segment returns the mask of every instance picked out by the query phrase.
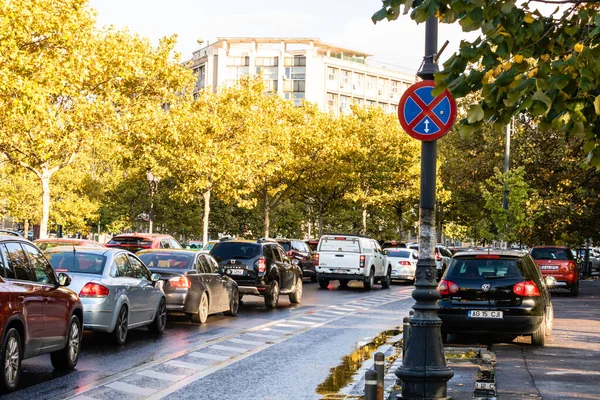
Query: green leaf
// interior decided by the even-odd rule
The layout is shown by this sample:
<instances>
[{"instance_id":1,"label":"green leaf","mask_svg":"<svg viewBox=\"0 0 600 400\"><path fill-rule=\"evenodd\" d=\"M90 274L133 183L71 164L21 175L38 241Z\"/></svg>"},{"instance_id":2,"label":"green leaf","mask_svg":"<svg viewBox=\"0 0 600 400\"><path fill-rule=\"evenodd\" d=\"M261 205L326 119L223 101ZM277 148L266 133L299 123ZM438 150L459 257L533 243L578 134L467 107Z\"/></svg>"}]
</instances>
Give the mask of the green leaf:
<instances>
[{"instance_id":1,"label":"green leaf","mask_svg":"<svg viewBox=\"0 0 600 400\"><path fill-rule=\"evenodd\" d=\"M584 145L583 147L584 151L588 152L588 153L592 151L596 146L595 142L593 141L587 141Z\"/></svg>"},{"instance_id":2,"label":"green leaf","mask_svg":"<svg viewBox=\"0 0 600 400\"><path fill-rule=\"evenodd\" d=\"M462 125L459 129L459 134L461 138L466 139L470 138L473 135L474 131L474 127L469 125Z\"/></svg>"},{"instance_id":3,"label":"green leaf","mask_svg":"<svg viewBox=\"0 0 600 400\"><path fill-rule=\"evenodd\" d=\"M476 104L478 105L472 105L468 111L467 114L467 119L470 124L483 120L484 116L484 112L481 106L482 105Z\"/></svg>"},{"instance_id":4,"label":"green leaf","mask_svg":"<svg viewBox=\"0 0 600 400\"><path fill-rule=\"evenodd\" d=\"M537 90L532 97L534 101L535 100L543 102L547 107L548 110L552 105L552 99L542 92L543 91Z\"/></svg>"},{"instance_id":5,"label":"green leaf","mask_svg":"<svg viewBox=\"0 0 600 400\"><path fill-rule=\"evenodd\" d=\"M383 7L385 8L382 8L372 15L371 19L374 24L387 18L387 14L388 14L387 8Z\"/></svg>"},{"instance_id":6,"label":"green leaf","mask_svg":"<svg viewBox=\"0 0 600 400\"><path fill-rule=\"evenodd\" d=\"M502 13L507 14L509 14L515 6L515 0L508 0L510 1L506 1L501 7L501 9Z\"/></svg>"},{"instance_id":7,"label":"green leaf","mask_svg":"<svg viewBox=\"0 0 600 400\"><path fill-rule=\"evenodd\" d=\"M595 111L597 115L600 115L600 95L597 95L594 101L594 105Z\"/></svg>"}]
</instances>

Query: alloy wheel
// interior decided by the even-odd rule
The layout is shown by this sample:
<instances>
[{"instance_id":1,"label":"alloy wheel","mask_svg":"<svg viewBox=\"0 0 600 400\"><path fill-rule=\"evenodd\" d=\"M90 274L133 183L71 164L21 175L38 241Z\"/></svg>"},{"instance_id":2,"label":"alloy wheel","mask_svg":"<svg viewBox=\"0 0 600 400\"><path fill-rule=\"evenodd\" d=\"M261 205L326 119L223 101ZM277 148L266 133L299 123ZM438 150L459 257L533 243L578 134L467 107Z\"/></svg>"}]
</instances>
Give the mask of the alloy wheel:
<instances>
[{"instance_id":1,"label":"alloy wheel","mask_svg":"<svg viewBox=\"0 0 600 400\"><path fill-rule=\"evenodd\" d=\"M120 312L119 317L117 324L118 334L120 341L123 342L126 340L127 330L127 312L126 308L123 307Z\"/></svg>"},{"instance_id":2,"label":"alloy wheel","mask_svg":"<svg viewBox=\"0 0 600 400\"><path fill-rule=\"evenodd\" d=\"M209 305L208 301L208 297L204 294L201 299L200 308L199 313L200 311L200 319L203 324L207 319L208 315L208 309Z\"/></svg>"},{"instance_id":3,"label":"alloy wheel","mask_svg":"<svg viewBox=\"0 0 600 400\"><path fill-rule=\"evenodd\" d=\"M166 302L163 298L160 303L158 313L159 311L159 325L161 329L166 326L167 316Z\"/></svg>"},{"instance_id":4,"label":"alloy wheel","mask_svg":"<svg viewBox=\"0 0 600 400\"><path fill-rule=\"evenodd\" d=\"M68 347L69 345L68 355L71 362L73 362L78 358L80 338L79 336L80 334L79 326L77 322L73 321L71 326Z\"/></svg>"},{"instance_id":5,"label":"alloy wheel","mask_svg":"<svg viewBox=\"0 0 600 400\"><path fill-rule=\"evenodd\" d=\"M14 385L18 375L20 353L19 345L16 338L13 336L8 339L6 354L5 359L5 375L6 381L10 387Z\"/></svg>"}]
</instances>

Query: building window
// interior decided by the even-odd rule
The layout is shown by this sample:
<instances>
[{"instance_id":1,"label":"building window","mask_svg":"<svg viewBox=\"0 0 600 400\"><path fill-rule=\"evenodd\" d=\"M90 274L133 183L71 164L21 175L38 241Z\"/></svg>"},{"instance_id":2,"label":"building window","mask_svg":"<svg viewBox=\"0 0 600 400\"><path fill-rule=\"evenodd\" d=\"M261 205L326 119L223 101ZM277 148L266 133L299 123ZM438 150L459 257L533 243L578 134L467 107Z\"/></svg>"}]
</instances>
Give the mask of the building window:
<instances>
[{"instance_id":1,"label":"building window","mask_svg":"<svg viewBox=\"0 0 600 400\"><path fill-rule=\"evenodd\" d=\"M376 102L371 100L367 100L366 103L367 106L373 106L377 103Z\"/></svg>"},{"instance_id":2,"label":"building window","mask_svg":"<svg viewBox=\"0 0 600 400\"><path fill-rule=\"evenodd\" d=\"M378 103L378 105L383 111L387 111L387 104L385 103Z\"/></svg>"},{"instance_id":3,"label":"building window","mask_svg":"<svg viewBox=\"0 0 600 400\"><path fill-rule=\"evenodd\" d=\"M269 67L278 66L278 57L257 57L255 61L255 64L258 68L260 66L265 67Z\"/></svg>"},{"instance_id":4,"label":"building window","mask_svg":"<svg viewBox=\"0 0 600 400\"><path fill-rule=\"evenodd\" d=\"M289 68L285 68L285 75L287 79L305 80L306 76L306 68L304 67L296 67L292 68L288 67Z\"/></svg>"},{"instance_id":5,"label":"building window","mask_svg":"<svg viewBox=\"0 0 600 400\"><path fill-rule=\"evenodd\" d=\"M337 105L337 95L332 93L327 93L327 105L330 107L335 109Z\"/></svg>"},{"instance_id":6,"label":"building window","mask_svg":"<svg viewBox=\"0 0 600 400\"><path fill-rule=\"evenodd\" d=\"M396 104L391 104L391 109L390 111L394 113L397 113L398 109L398 105Z\"/></svg>"},{"instance_id":7,"label":"building window","mask_svg":"<svg viewBox=\"0 0 600 400\"><path fill-rule=\"evenodd\" d=\"M350 82L350 71L342 70L341 71L340 82L343 84L349 84Z\"/></svg>"},{"instance_id":8,"label":"building window","mask_svg":"<svg viewBox=\"0 0 600 400\"><path fill-rule=\"evenodd\" d=\"M256 73L257 75L261 73L262 73L264 79L277 79L278 77L278 68L276 67L256 67Z\"/></svg>"},{"instance_id":9,"label":"building window","mask_svg":"<svg viewBox=\"0 0 600 400\"><path fill-rule=\"evenodd\" d=\"M358 98L354 98L353 101L354 99L354 104L359 105L357 106L362 106L364 103L364 99Z\"/></svg>"},{"instance_id":10,"label":"building window","mask_svg":"<svg viewBox=\"0 0 600 400\"><path fill-rule=\"evenodd\" d=\"M371 90L375 88L375 77L373 76L367 76L367 89Z\"/></svg>"},{"instance_id":11,"label":"building window","mask_svg":"<svg viewBox=\"0 0 600 400\"><path fill-rule=\"evenodd\" d=\"M278 88L278 81L276 80L264 80L265 86L265 91L270 92L277 92Z\"/></svg>"},{"instance_id":12,"label":"building window","mask_svg":"<svg viewBox=\"0 0 600 400\"><path fill-rule=\"evenodd\" d=\"M304 56L295 56L293 57L286 57L285 60L285 65L286 67L290 66L306 66L306 57Z\"/></svg>"},{"instance_id":13,"label":"building window","mask_svg":"<svg viewBox=\"0 0 600 400\"><path fill-rule=\"evenodd\" d=\"M391 83L391 93L393 94L397 94L398 92L398 88L399 82L397 81L392 80Z\"/></svg>"},{"instance_id":14,"label":"building window","mask_svg":"<svg viewBox=\"0 0 600 400\"><path fill-rule=\"evenodd\" d=\"M341 95L343 96L340 96L340 110L343 112L348 112L349 110L350 101L350 97Z\"/></svg>"},{"instance_id":15,"label":"building window","mask_svg":"<svg viewBox=\"0 0 600 400\"><path fill-rule=\"evenodd\" d=\"M305 80L285 80L284 83L284 92L305 92Z\"/></svg>"},{"instance_id":16,"label":"building window","mask_svg":"<svg viewBox=\"0 0 600 400\"><path fill-rule=\"evenodd\" d=\"M245 66L230 66L229 68L228 66L229 75L231 79L236 79L236 80L249 75L249 67Z\"/></svg>"},{"instance_id":17,"label":"building window","mask_svg":"<svg viewBox=\"0 0 600 400\"><path fill-rule=\"evenodd\" d=\"M386 80L382 78L379 78L378 81L378 94L381 95L385 94L386 88Z\"/></svg>"},{"instance_id":18,"label":"building window","mask_svg":"<svg viewBox=\"0 0 600 400\"><path fill-rule=\"evenodd\" d=\"M328 80L333 81L335 81L337 78L337 69L335 68L329 67L327 68Z\"/></svg>"},{"instance_id":19,"label":"building window","mask_svg":"<svg viewBox=\"0 0 600 400\"><path fill-rule=\"evenodd\" d=\"M241 57L231 57L229 60L228 65L237 66L249 66L249 56L243 56Z\"/></svg>"},{"instance_id":20,"label":"building window","mask_svg":"<svg viewBox=\"0 0 600 400\"><path fill-rule=\"evenodd\" d=\"M364 83L365 75L363 74L354 73L354 89L357 90L361 90L364 85Z\"/></svg>"}]
</instances>

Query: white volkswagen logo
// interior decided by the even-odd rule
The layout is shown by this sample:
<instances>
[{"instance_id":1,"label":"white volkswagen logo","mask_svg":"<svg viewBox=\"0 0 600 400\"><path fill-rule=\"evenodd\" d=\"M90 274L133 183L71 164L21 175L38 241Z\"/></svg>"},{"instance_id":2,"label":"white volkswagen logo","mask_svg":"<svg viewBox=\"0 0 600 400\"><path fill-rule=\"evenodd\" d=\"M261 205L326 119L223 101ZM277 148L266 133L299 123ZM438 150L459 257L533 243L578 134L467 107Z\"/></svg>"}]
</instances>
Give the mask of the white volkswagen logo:
<instances>
[{"instance_id":1,"label":"white volkswagen logo","mask_svg":"<svg viewBox=\"0 0 600 400\"><path fill-rule=\"evenodd\" d=\"M489 292L491 288L491 285L486 283L487 284L483 284L482 287L481 286L483 292Z\"/></svg>"}]
</instances>

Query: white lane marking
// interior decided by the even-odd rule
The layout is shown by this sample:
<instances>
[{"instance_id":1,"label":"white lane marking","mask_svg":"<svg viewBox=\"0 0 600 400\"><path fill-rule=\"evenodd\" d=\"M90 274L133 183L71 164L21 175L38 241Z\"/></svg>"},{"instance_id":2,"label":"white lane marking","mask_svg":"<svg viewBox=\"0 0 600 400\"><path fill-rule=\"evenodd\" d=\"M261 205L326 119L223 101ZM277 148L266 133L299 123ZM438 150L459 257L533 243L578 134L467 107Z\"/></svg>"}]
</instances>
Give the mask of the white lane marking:
<instances>
[{"instance_id":1,"label":"white lane marking","mask_svg":"<svg viewBox=\"0 0 600 400\"><path fill-rule=\"evenodd\" d=\"M287 323L282 323L274 325L277 327L281 327L298 328L303 328L303 326L295 325L290 324L286 322Z\"/></svg>"},{"instance_id":2,"label":"white lane marking","mask_svg":"<svg viewBox=\"0 0 600 400\"><path fill-rule=\"evenodd\" d=\"M243 335L246 335L260 337L268 339L276 339L280 337L278 336L265 334L257 333L246 333Z\"/></svg>"},{"instance_id":3,"label":"white lane marking","mask_svg":"<svg viewBox=\"0 0 600 400\"><path fill-rule=\"evenodd\" d=\"M234 338L228 340L229 342L241 344L256 346L257 345L261 345L265 342L259 341L252 341Z\"/></svg>"},{"instance_id":4,"label":"white lane marking","mask_svg":"<svg viewBox=\"0 0 600 400\"><path fill-rule=\"evenodd\" d=\"M241 348L228 346L218 345L213 345L209 347L212 349L227 351L239 353L242 353L247 351L250 349L245 348Z\"/></svg>"},{"instance_id":5,"label":"white lane marking","mask_svg":"<svg viewBox=\"0 0 600 400\"><path fill-rule=\"evenodd\" d=\"M224 361L229 359L230 357L212 354L197 352L194 352L187 354L193 357L210 360L220 361Z\"/></svg>"},{"instance_id":6,"label":"white lane marking","mask_svg":"<svg viewBox=\"0 0 600 400\"><path fill-rule=\"evenodd\" d=\"M83 395L78 395L80 396L74 397L70 400L98 400L95 398Z\"/></svg>"},{"instance_id":7,"label":"white lane marking","mask_svg":"<svg viewBox=\"0 0 600 400\"><path fill-rule=\"evenodd\" d=\"M324 313L331 314L341 315L345 315L349 313L347 312L336 311L328 310L323 310L319 312L319 316L320 315Z\"/></svg>"},{"instance_id":8,"label":"white lane marking","mask_svg":"<svg viewBox=\"0 0 600 400\"><path fill-rule=\"evenodd\" d=\"M185 375L179 375L159 372L152 370L145 370L137 373L137 375L139 375L157 379L175 382L180 380L186 377Z\"/></svg>"},{"instance_id":9,"label":"white lane marking","mask_svg":"<svg viewBox=\"0 0 600 400\"><path fill-rule=\"evenodd\" d=\"M293 331L276 329L270 328L262 328L261 331L265 331L277 333L284 334L289 334L293 333Z\"/></svg>"},{"instance_id":10,"label":"white lane marking","mask_svg":"<svg viewBox=\"0 0 600 400\"><path fill-rule=\"evenodd\" d=\"M318 318L310 316L301 316L303 317L298 317L300 318L309 320L319 322L323 322L328 320L324 318Z\"/></svg>"},{"instance_id":11,"label":"white lane marking","mask_svg":"<svg viewBox=\"0 0 600 400\"><path fill-rule=\"evenodd\" d=\"M334 306L330 307L334 309L334 310L338 310L351 312L355 312L358 308L346 308Z\"/></svg>"},{"instance_id":12,"label":"white lane marking","mask_svg":"<svg viewBox=\"0 0 600 400\"><path fill-rule=\"evenodd\" d=\"M113 382L106 385L105 386L119 391L132 394L145 396L149 396L158 391L152 388L145 388L125 383L121 382Z\"/></svg>"},{"instance_id":13,"label":"white lane marking","mask_svg":"<svg viewBox=\"0 0 600 400\"><path fill-rule=\"evenodd\" d=\"M350 308L354 310L355 309L363 308L363 306L359 305L348 304L344 304L343 307ZM341 308L342 307L336 306L329 306L334 308L337 307Z\"/></svg>"},{"instance_id":14,"label":"white lane marking","mask_svg":"<svg viewBox=\"0 0 600 400\"><path fill-rule=\"evenodd\" d=\"M209 365L196 364L185 362L180 361L176 360L172 360L165 363L165 365L181 368L196 370L198 371L206 369Z\"/></svg>"},{"instance_id":15,"label":"white lane marking","mask_svg":"<svg viewBox=\"0 0 600 400\"><path fill-rule=\"evenodd\" d=\"M303 324L308 325L313 325L317 323L315 322L303 321L297 320L293 320L288 322Z\"/></svg>"}]
</instances>

